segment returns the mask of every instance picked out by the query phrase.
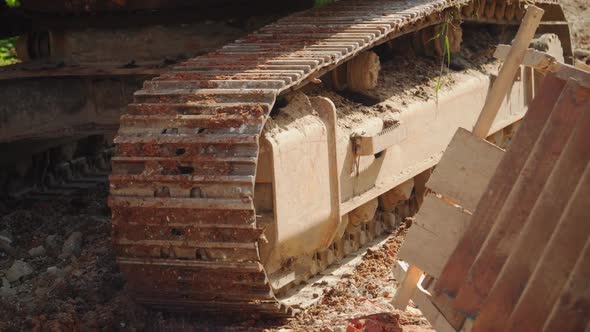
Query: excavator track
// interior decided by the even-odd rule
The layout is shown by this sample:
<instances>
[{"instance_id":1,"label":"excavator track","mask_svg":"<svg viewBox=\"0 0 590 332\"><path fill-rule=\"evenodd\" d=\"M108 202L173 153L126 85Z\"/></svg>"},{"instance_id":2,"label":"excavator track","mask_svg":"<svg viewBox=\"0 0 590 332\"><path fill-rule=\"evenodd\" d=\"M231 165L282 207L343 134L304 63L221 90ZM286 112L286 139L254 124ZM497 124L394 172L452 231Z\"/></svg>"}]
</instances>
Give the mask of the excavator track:
<instances>
[{"instance_id":1,"label":"excavator track","mask_svg":"<svg viewBox=\"0 0 590 332\"><path fill-rule=\"evenodd\" d=\"M120 267L137 302L164 309L185 311L252 312L277 316L291 315L292 310L276 298L260 258L258 244L264 236L254 206L254 189L260 137L266 120L278 96L297 89L364 51L404 34L444 22L449 12L459 13L470 20L514 24L522 17L523 7L518 2L444 0L380 1L344 1L328 6L293 14L215 52L186 61L167 73L145 83L143 89L137 92L127 114L122 117L112 164L109 202L113 215L113 237Z\"/></svg>"}]
</instances>

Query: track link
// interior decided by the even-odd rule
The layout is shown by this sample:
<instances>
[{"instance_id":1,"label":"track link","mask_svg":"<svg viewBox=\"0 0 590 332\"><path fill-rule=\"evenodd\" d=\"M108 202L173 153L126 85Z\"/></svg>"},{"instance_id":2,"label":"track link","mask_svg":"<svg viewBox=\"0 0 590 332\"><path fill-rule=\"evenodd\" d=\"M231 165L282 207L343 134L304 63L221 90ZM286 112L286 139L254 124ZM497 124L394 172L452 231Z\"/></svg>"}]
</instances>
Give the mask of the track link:
<instances>
[{"instance_id":1,"label":"track link","mask_svg":"<svg viewBox=\"0 0 590 332\"><path fill-rule=\"evenodd\" d=\"M263 231L257 224L253 198L260 135L277 96L298 88L364 51L406 33L443 22L446 12L462 6L469 17L502 22L517 22L523 10L518 3L497 5L488 1L415 0L411 1L343 1L333 5L291 15L217 51L182 63L169 72L145 83L144 88L136 93L134 102L122 118L120 130L115 141L117 148L112 164L110 205L113 213L113 236L121 269L127 277L129 288L138 302L169 310L197 310L253 312L278 316L291 314L291 309L276 298L259 257L258 247Z\"/></svg>"}]
</instances>

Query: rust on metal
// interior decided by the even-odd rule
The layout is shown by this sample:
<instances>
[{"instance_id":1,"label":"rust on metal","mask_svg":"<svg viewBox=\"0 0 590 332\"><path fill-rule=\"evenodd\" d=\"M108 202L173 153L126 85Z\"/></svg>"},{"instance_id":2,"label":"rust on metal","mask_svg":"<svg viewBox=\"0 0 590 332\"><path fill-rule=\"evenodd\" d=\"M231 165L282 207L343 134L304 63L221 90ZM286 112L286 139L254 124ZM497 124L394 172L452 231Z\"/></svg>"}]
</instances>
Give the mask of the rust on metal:
<instances>
[{"instance_id":1,"label":"rust on metal","mask_svg":"<svg viewBox=\"0 0 590 332\"><path fill-rule=\"evenodd\" d=\"M187 61L146 84L134 97L135 101L122 121L113 162L114 174L111 178L111 195L109 202L113 212L113 236L121 269L127 278L129 287L138 302L171 310L195 310L255 312L278 316L288 315L292 312L275 297L261 262L258 247L264 231L258 223L253 201L259 136L277 96L303 85L368 49L404 34L441 22L443 12L464 6L464 14L476 21L481 17L489 20L517 20L522 9L514 5L462 0L416 0L405 2L377 0L373 1L346 1L288 16L213 53Z\"/></svg>"}]
</instances>

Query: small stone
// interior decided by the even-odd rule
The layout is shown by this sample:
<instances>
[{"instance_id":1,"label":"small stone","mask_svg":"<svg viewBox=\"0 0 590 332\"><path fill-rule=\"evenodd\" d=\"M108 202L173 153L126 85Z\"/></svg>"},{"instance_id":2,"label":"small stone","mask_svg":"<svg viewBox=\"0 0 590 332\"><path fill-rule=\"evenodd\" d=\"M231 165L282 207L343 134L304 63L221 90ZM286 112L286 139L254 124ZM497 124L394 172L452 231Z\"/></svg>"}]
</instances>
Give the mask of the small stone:
<instances>
[{"instance_id":1,"label":"small stone","mask_svg":"<svg viewBox=\"0 0 590 332\"><path fill-rule=\"evenodd\" d=\"M17 251L11 246L11 242L12 242L10 238L4 236L0 236L0 250L6 253L11 256L15 256L17 255Z\"/></svg>"},{"instance_id":2,"label":"small stone","mask_svg":"<svg viewBox=\"0 0 590 332\"><path fill-rule=\"evenodd\" d=\"M337 326L333 328L334 332L346 332L346 327L341 326Z\"/></svg>"},{"instance_id":3,"label":"small stone","mask_svg":"<svg viewBox=\"0 0 590 332\"><path fill-rule=\"evenodd\" d=\"M96 312L94 311L89 311L83 316L83 320L86 324L87 327L92 328L98 329L99 325L98 324L98 316Z\"/></svg>"},{"instance_id":4,"label":"small stone","mask_svg":"<svg viewBox=\"0 0 590 332\"><path fill-rule=\"evenodd\" d=\"M48 294L49 289L45 287L38 287L34 292L37 297L42 297Z\"/></svg>"},{"instance_id":5,"label":"small stone","mask_svg":"<svg viewBox=\"0 0 590 332\"><path fill-rule=\"evenodd\" d=\"M469 62L461 57L462 56L453 56L450 63L449 64L450 69L455 71L459 71L467 69L471 66Z\"/></svg>"},{"instance_id":6,"label":"small stone","mask_svg":"<svg viewBox=\"0 0 590 332\"><path fill-rule=\"evenodd\" d=\"M46 248L52 250L56 250L58 247L58 239L57 235L48 235L45 240L45 244L44 242Z\"/></svg>"},{"instance_id":7,"label":"small stone","mask_svg":"<svg viewBox=\"0 0 590 332\"><path fill-rule=\"evenodd\" d=\"M9 280L5 278L2 278L2 287L0 287L0 298L2 298L12 296L16 294L16 290L11 288L11 286Z\"/></svg>"},{"instance_id":8,"label":"small stone","mask_svg":"<svg viewBox=\"0 0 590 332\"><path fill-rule=\"evenodd\" d=\"M12 239L9 236L5 235L0 235L0 241L7 242L5 243L10 244L12 243Z\"/></svg>"},{"instance_id":9,"label":"small stone","mask_svg":"<svg viewBox=\"0 0 590 332\"><path fill-rule=\"evenodd\" d=\"M62 270L55 266L50 266L52 267L48 267L46 271L49 275L56 276L61 276L64 274Z\"/></svg>"},{"instance_id":10,"label":"small stone","mask_svg":"<svg viewBox=\"0 0 590 332\"><path fill-rule=\"evenodd\" d=\"M81 252L83 237L82 232L74 232L70 234L70 235L64 243L62 248L62 252L60 258L64 259L69 257L73 255L74 256L78 256Z\"/></svg>"},{"instance_id":11,"label":"small stone","mask_svg":"<svg viewBox=\"0 0 590 332\"><path fill-rule=\"evenodd\" d=\"M38 246L33 248L28 251L29 255L33 257L37 257L45 255L46 251L44 247L42 246Z\"/></svg>"},{"instance_id":12,"label":"small stone","mask_svg":"<svg viewBox=\"0 0 590 332\"><path fill-rule=\"evenodd\" d=\"M314 292L312 296L314 297L312 298L318 298L319 296L319 294L315 293Z\"/></svg>"},{"instance_id":13,"label":"small stone","mask_svg":"<svg viewBox=\"0 0 590 332\"><path fill-rule=\"evenodd\" d=\"M18 280L23 277L29 275L34 272L33 268L27 263L21 260L16 260L13 264L5 273L6 278L11 282Z\"/></svg>"}]
</instances>

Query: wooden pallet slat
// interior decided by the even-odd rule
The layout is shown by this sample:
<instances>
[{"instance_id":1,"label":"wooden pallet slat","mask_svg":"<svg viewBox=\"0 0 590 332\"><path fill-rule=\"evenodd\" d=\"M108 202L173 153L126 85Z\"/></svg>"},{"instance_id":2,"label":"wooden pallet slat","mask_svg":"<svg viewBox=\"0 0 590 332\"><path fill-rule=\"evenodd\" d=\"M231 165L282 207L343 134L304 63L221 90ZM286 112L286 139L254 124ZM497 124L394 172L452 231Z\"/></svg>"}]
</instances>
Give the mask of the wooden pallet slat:
<instances>
[{"instance_id":1,"label":"wooden pallet slat","mask_svg":"<svg viewBox=\"0 0 590 332\"><path fill-rule=\"evenodd\" d=\"M563 290L558 302L555 305L552 312L543 329L544 332L556 331L565 332L573 332L587 330L590 325L590 258L590 240L588 240L568 281Z\"/></svg>"},{"instance_id":2,"label":"wooden pallet slat","mask_svg":"<svg viewBox=\"0 0 590 332\"><path fill-rule=\"evenodd\" d=\"M536 268L509 319L506 325L508 331L541 331L544 319L531 319L531 317L547 317L560 296L568 276L571 272L590 235L590 195L590 167L587 166L583 176L577 186L572 199L565 210L555 231L545 248L539 264ZM589 260L588 255L584 259Z\"/></svg>"},{"instance_id":3,"label":"wooden pallet slat","mask_svg":"<svg viewBox=\"0 0 590 332\"><path fill-rule=\"evenodd\" d=\"M590 331L590 190L590 75L551 59L542 84L529 104L529 111L501 161L494 160L494 152L486 154L484 140L495 115L495 104L502 98L505 84L494 84L472 134L460 129L456 134L427 185L433 191L427 195L399 252L399 257L409 263L406 274L394 269L400 279L405 278L400 291L394 302L401 310L408 301L409 293L435 327L447 331ZM513 65L521 60L520 53L512 47L507 61ZM470 136L477 140L469 141Z\"/></svg>"},{"instance_id":4,"label":"wooden pallet slat","mask_svg":"<svg viewBox=\"0 0 590 332\"><path fill-rule=\"evenodd\" d=\"M512 249L512 245L518 238L527 221L528 217L545 185L547 179L555 168L559 157L563 155L564 147L572 133L572 129L581 117L587 105L583 103L576 103L570 95L576 91L577 85L573 82L568 82L554 108L525 165L501 209L487 238L456 297L454 303L456 309L466 313L475 314L487 296Z\"/></svg>"},{"instance_id":5,"label":"wooden pallet slat","mask_svg":"<svg viewBox=\"0 0 590 332\"><path fill-rule=\"evenodd\" d=\"M576 186L590 160L590 112L585 112L574 131L562 154L529 216L527 223L518 242L513 248L512 252L480 312L473 328L475 332L481 327L491 328L497 330L505 330L505 324L522 293L523 289L538 263L544 248L557 226L561 216L574 192ZM575 82L568 82L569 89L564 91L571 99L579 87ZM579 103L583 102L582 98L578 98Z\"/></svg>"},{"instance_id":6,"label":"wooden pallet slat","mask_svg":"<svg viewBox=\"0 0 590 332\"><path fill-rule=\"evenodd\" d=\"M440 274L445 262L453 251L456 243L462 236L470 220L470 215L440 199L432 195L426 196L422 207L416 217L405 239L404 243L397 256L404 261L411 262L430 275L436 277ZM429 247L436 248L436 250L424 250Z\"/></svg>"},{"instance_id":7,"label":"wooden pallet slat","mask_svg":"<svg viewBox=\"0 0 590 332\"><path fill-rule=\"evenodd\" d=\"M469 211L474 211L503 155L503 150L487 141L479 139L463 128L459 127L434 172L428 182L428 187L433 191L444 196Z\"/></svg>"},{"instance_id":8,"label":"wooden pallet slat","mask_svg":"<svg viewBox=\"0 0 590 332\"><path fill-rule=\"evenodd\" d=\"M516 133L510 146L505 154L481 199L472 218L478 222L470 223L463 237L459 242L452 255L447 262L435 286L436 297L447 296L452 298L456 295L490 230L514 183L517 179L533 146L540 134L549 117L565 83L551 74L548 74L544 81L537 98L534 99L529 107L531 111L526 116L520 128Z\"/></svg>"}]
</instances>

